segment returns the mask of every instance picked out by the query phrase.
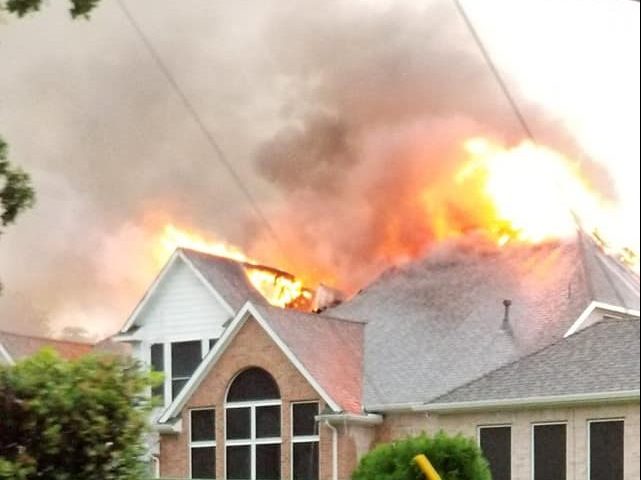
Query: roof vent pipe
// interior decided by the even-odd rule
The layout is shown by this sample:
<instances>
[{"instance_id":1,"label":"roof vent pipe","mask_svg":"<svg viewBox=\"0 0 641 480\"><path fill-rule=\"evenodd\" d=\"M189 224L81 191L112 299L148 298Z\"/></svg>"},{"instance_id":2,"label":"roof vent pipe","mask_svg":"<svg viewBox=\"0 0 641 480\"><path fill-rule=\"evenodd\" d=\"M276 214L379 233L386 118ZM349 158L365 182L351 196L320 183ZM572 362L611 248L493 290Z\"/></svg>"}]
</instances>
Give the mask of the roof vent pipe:
<instances>
[{"instance_id":1,"label":"roof vent pipe","mask_svg":"<svg viewBox=\"0 0 641 480\"><path fill-rule=\"evenodd\" d=\"M512 301L509 299L503 299L503 304L505 308L504 312L504 316L502 324L502 329L505 330L509 329L510 325L509 319L509 312Z\"/></svg>"}]
</instances>

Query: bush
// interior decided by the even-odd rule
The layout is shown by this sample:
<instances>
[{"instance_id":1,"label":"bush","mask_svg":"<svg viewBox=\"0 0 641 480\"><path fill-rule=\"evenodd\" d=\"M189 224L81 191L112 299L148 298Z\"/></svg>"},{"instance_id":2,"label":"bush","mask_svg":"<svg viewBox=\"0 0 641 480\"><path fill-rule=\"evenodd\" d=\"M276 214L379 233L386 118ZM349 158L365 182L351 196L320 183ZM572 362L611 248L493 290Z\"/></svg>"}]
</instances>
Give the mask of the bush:
<instances>
[{"instance_id":1,"label":"bush","mask_svg":"<svg viewBox=\"0 0 641 480\"><path fill-rule=\"evenodd\" d=\"M0 479L25 480L37 479L52 480L138 480L146 477L147 472L141 458L145 452L144 436L149 402L145 394L151 382L150 377L141 371L136 363L125 358L88 356L74 361L63 360L52 351L44 351L13 366L0 366Z\"/></svg>"},{"instance_id":2,"label":"bush","mask_svg":"<svg viewBox=\"0 0 641 480\"><path fill-rule=\"evenodd\" d=\"M444 480L491 480L491 476L487 462L483 457L480 450L473 440L459 435L452 437L440 432L433 437L429 437L424 434L419 436L380 445L364 456L352 476L352 480L424 480L424 476L413 462L413 458L420 453L425 454Z\"/></svg>"}]
</instances>

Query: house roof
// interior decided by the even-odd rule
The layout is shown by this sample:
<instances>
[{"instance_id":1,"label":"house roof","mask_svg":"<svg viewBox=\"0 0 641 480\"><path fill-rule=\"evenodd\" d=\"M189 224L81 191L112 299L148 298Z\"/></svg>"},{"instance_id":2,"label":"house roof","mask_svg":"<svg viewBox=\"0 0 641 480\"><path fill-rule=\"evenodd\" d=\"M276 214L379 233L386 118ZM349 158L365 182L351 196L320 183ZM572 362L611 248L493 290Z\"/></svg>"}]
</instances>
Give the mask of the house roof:
<instances>
[{"instance_id":1,"label":"house roof","mask_svg":"<svg viewBox=\"0 0 641 480\"><path fill-rule=\"evenodd\" d=\"M24 335L6 332L0 332L0 344L10 357L11 361L17 361L33 355L43 348L50 347L57 351L60 356L67 359L74 359L87 354L91 352L93 345L86 343L68 341Z\"/></svg>"},{"instance_id":2,"label":"house roof","mask_svg":"<svg viewBox=\"0 0 641 480\"><path fill-rule=\"evenodd\" d=\"M203 277L223 298L232 308L236 313L248 300L255 304L267 304L266 300L249 282L245 269L249 264L226 258L184 248L178 248L193 266Z\"/></svg>"},{"instance_id":3,"label":"house roof","mask_svg":"<svg viewBox=\"0 0 641 480\"><path fill-rule=\"evenodd\" d=\"M187 400L215 365L242 326L248 318L254 318L281 349L292 363L335 412L361 413L362 384L361 367L364 324L356 321L333 318L328 316L278 308L262 304L257 306L248 301L239 311L221 338L203 360L185 387L161 416L159 422L166 422L174 417L183 407Z\"/></svg>"},{"instance_id":4,"label":"house roof","mask_svg":"<svg viewBox=\"0 0 641 480\"><path fill-rule=\"evenodd\" d=\"M314 378L344 411L355 413L361 412L363 342L364 324L360 322L335 318L319 314L304 313L299 311L257 304L256 309Z\"/></svg>"},{"instance_id":5,"label":"house roof","mask_svg":"<svg viewBox=\"0 0 641 480\"><path fill-rule=\"evenodd\" d=\"M519 399L546 396L556 396L640 390L640 371L639 320L604 320L532 354L491 372L484 376L435 399L432 403L475 402L489 400Z\"/></svg>"},{"instance_id":6,"label":"house roof","mask_svg":"<svg viewBox=\"0 0 641 480\"><path fill-rule=\"evenodd\" d=\"M365 330L363 401L365 408L373 411L397 405L428 402L461 385L559 340L591 303L596 301L639 310L639 279L602 252L592 240L580 233L575 240L537 244L509 244L500 248L477 237L470 237L440 246L422 260L388 270L351 300L328 311L333 316L368 320ZM503 328L504 299L511 299L509 328Z\"/></svg>"}]
</instances>

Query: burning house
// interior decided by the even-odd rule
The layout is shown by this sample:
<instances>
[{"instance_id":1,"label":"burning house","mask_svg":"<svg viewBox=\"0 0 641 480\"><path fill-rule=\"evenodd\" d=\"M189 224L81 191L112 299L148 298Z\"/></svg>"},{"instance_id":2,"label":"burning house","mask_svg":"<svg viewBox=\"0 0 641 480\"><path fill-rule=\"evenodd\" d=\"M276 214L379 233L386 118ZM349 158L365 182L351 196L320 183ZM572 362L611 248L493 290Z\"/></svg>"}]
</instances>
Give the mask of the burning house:
<instances>
[{"instance_id":1,"label":"burning house","mask_svg":"<svg viewBox=\"0 0 641 480\"><path fill-rule=\"evenodd\" d=\"M489 460L495 479L639 478L639 277L602 250L590 236L580 233L571 240L503 245L473 235L439 245L424 258L388 270L350 299L314 313L284 307L251 278L256 267L275 285L283 275L289 285L296 280L280 271L184 249L176 251L116 338L134 345L135 355L166 374L164 386L157 392L165 399L153 422L159 438L153 452L162 477L249 479L347 479L360 457L377 443L417 433L441 430L476 437ZM310 292L292 297L312 298Z\"/></svg>"}]
</instances>

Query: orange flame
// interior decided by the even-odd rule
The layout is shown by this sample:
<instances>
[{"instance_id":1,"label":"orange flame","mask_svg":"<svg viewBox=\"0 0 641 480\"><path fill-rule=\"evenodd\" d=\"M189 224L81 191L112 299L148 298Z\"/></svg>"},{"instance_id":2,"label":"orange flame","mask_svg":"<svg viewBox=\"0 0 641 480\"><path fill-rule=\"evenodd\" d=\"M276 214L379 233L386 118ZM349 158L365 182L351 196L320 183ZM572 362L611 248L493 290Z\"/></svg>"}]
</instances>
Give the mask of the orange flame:
<instances>
[{"instance_id":1,"label":"orange flame","mask_svg":"<svg viewBox=\"0 0 641 480\"><path fill-rule=\"evenodd\" d=\"M270 304L283 308L291 306L305 309L312 297L311 291L303 286L302 282L291 275L281 271L260 265L258 261L249 257L237 247L222 241L207 240L203 235L178 228L172 224L168 224L163 228L163 232L159 239L157 257L163 264L177 248L187 248L210 254L235 260L243 265L248 279L255 289L260 292Z\"/></svg>"}]
</instances>

